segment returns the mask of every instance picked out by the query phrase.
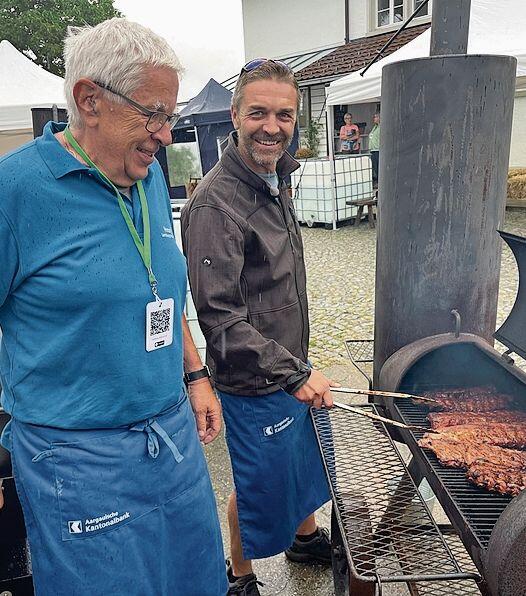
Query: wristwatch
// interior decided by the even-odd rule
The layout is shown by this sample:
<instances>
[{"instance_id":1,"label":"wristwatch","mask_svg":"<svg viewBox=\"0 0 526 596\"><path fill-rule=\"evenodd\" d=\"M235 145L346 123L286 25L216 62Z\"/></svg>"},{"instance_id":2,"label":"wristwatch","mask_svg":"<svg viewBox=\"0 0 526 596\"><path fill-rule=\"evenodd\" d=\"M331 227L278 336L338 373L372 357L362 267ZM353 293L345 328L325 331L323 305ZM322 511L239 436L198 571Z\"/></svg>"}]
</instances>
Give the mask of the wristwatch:
<instances>
[{"instance_id":1,"label":"wristwatch","mask_svg":"<svg viewBox=\"0 0 526 596\"><path fill-rule=\"evenodd\" d=\"M210 372L208 366L205 364L203 368L196 371L193 371L188 373L184 372L184 382L187 384L202 378L210 378Z\"/></svg>"}]
</instances>

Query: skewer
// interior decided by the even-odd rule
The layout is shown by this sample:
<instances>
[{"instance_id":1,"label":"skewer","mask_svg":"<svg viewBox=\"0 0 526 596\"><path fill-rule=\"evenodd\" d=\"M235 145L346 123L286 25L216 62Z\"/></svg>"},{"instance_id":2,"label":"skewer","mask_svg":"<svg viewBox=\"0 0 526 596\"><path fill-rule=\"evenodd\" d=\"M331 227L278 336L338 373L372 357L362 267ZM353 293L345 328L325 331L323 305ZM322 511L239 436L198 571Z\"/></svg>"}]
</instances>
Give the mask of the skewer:
<instances>
[{"instance_id":1,"label":"skewer","mask_svg":"<svg viewBox=\"0 0 526 596\"><path fill-rule=\"evenodd\" d=\"M342 387L330 387L331 392L337 392L349 394L358 394L378 396L387 397L400 398L404 398L422 401L431 403L435 403L438 401L432 398L419 396L411 394L379 391L373 390L358 389Z\"/></svg>"},{"instance_id":2,"label":"skewer","mask_svg":"<svg viewBox=\"0 0 526 596\"><path fill-rule=\"evenodd\" d=\"M360 408L351 406L338 402L334 401L333 405L338 408L367 417L371 419L376 420L402 428L410 430L414 430L429 433L434 433L439 434L439 431L429 428L413 425L408 425L373 413L365 411Z\"/></svg>"}]
</instances>

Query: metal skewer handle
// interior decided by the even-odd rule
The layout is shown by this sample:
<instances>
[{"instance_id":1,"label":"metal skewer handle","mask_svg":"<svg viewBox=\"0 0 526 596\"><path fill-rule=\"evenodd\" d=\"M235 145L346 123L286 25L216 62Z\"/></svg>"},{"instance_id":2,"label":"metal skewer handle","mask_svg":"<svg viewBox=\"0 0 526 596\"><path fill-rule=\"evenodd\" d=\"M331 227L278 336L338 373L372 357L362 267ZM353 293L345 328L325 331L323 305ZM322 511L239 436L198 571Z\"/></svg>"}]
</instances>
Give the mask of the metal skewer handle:
<instances>
[{"instance_id":1,"label":"metal skewer handle","mask_svg":"<svg viewBox=\"0 0 526 596\"><path fill-rule=\"evenodd\" d=\"M334 401L333 405L338 408L367 417L371 419L380 421L391 425L410 430L414 430L429 433L436 433L439 432L432 429L419 426L415 425L407 425L403 423L369 412L365 411L360 408L346 405L339 402Z\"/></svg>"},{"instance_id":2,"label":"metal skewer handle","mask_svg":"<svg viewBox=\"0 0 526 596\"><path fill-rule=\"evenodd\" d=\"M391 392L378 391L374 390L358 389L342 387L330 387L331 392L337 392L349 394L358 394L378 396L387 397L399 398L403 398L417 400L432 403L436 403L436 400L431 398L419 396L411 394Z\"/></svg>"}]
</instances>

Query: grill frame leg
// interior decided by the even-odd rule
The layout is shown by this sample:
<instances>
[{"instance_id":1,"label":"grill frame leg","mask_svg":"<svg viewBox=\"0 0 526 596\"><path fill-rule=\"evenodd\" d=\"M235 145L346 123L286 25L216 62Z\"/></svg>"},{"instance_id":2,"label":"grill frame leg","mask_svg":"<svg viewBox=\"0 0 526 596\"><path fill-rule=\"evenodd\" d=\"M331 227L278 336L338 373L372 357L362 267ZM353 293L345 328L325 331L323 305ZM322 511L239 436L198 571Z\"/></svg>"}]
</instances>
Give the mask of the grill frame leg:
<instances>
[{"instance_id":1,"label":"grill frame leg","mask_svg":"<svg viewBox=\"0 0 526 596\"><path fill-rule=\"evenodd\" d=\"M331 518L332 570L335 596L377 596L378 593L376 584L372 582L366 582L359 579L353 575L348 559L340 526L335 511L335 507L333 503ZM373 530L365 524L363 527L356 527L356 534L354 531L348 539L360 541L360 533L365 531L369 533Z\"/></svg>"}]
</instances>

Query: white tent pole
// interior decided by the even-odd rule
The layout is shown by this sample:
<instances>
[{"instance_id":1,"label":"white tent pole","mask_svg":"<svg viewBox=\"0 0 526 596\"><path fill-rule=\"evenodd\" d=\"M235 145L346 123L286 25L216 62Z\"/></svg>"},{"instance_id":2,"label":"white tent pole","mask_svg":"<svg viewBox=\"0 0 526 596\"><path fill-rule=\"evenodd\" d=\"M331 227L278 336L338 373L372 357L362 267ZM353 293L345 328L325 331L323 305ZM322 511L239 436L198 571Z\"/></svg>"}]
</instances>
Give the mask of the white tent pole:
<instances>
[{"instance_id":1,"label":"white tent pole","mask_svg":"<svg viewBox=\"0 0 526 596\"><path fill-rule=\"evenodd\" d=\"M337 230L336 219L337 210L336 207L336 181L334 157L334 120L333 105L326 105L326 114L327 136L330 171L331 180L332 214L332 224L333 230ZM328 87L326 87L326 94L328 91Z\"/></svg>"},{"instance_id":2,"label":"white tent pole","mask_svg":"<svg viewBox=\"0 0 526 596\"><path fill-rule=\"evenodd\" d=\"M197 149L201 166L201 174L203 171L203 167L200 149L199 144L199 139L198 135L197 126L194 126L194 130L195 140L197 145Z\"/></svg>"}]
</instances>

